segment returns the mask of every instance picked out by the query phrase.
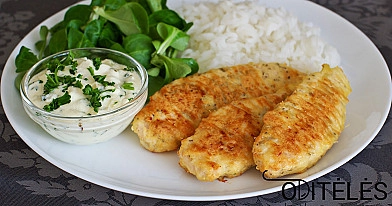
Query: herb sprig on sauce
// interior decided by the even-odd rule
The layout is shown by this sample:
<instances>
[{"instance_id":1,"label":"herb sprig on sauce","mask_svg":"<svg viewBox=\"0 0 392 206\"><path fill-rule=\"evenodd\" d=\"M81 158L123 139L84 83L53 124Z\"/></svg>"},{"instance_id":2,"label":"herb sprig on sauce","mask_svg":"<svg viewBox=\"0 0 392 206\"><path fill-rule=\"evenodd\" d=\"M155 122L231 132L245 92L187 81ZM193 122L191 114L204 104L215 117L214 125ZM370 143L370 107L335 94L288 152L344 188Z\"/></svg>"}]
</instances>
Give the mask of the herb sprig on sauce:
<instances>
[{"instance_id":1,"label":"herb sprig on sauce","mask_svg":"<svg viewBox=\"0 0 392 206\"><path fill-rule=\"evenodd\" d=\"M114 85L115 87L115 82L106 81L106 75L95 75L93 71L98 71L102 63L99 57L92 59L92 66L87 68L90 74L93 78L96 83L102 85L103 89L98 88L94 88L89 84L84 86L78 78L82 78L82 74L77 74L77 67L78 65L71 52L68 56L61 60L55 59L47 63L46 67L49 72L50 73L46 74L47 80L44 86L44 91L43 95L48 94L61 86L62 92L66 93L62 96L53 100L52 102L47 105L43 109L49 112L58 109L62 105L70 103L71 97L67 90L71 86L76 87L81 89L83 94L85 95L94 111L97 112L102 105L102 101L106 98L111 98L110 94L102 95L104 93L111 92L115 91ZM134 90L133 83L131 82L125 82L121 87L127 90ZM58 74L59 71L64 71L65 68L68 68L70 73L75 76L68 75L60 76ZM125 67L124 70L127 71L133 71L130 69Z\"/></svg>"},{"instance_id":2,"label":"herb sprig on sauce","mask_svg":"<svg viewBox=\"0 0 392 206\"><path fill-rule=\"evenodd\" d=\"M63 105L67 104L71 102L71 97L68 92L65 92L65 94L58 98L53 99L52 102L47 105L44 106L43 109L48 112L49 112L53 111L57 109L62 105Z\"/></svg>"},{"instance_id":3,"label":"herb sprig on sauce","mask_svg":"<svg viewBox=\"0 0 392 206\"><path fill-rule=\"evenodd\" d=\"M58 71L63 71L66 66L72 67L70 68L70 72L71 74L75 74L76 66L77 68L77 63L74 59L71 52L66 58L62 59L63 60L55 59L47 63L46 65L47 69L52 73L46 74L47 80L44 86L44 94L48 94L52 91L57 88L61 85L63 85L63 90L65 91L69 86L73 86L81 88L81 84L80 80L77 80L76 77L73 77L69 75L62 76L58 76Z\"/></svg>"},{"instance_id":4,"label":"herb sprig on sauce","mask_svg":"<svg viewBox=\"0 0 392 206\"><path fill-rule=\"evenodd\" d=\"M98 88L94 88L89 84L83 87L82 82L75 77L69 75L59 76L57 71L63 71L67 66L71 74L75 75L77 70L77 62L73 56L70 52L64 60L55 59L51 61L46 64L47 70L52 73L46 74L47 80L44 86L44 91L43 96L62 86L62 91L66 93L62 96L53 100L47 105L45 105L43 109L49 112L58 109L62 105L70 103L71 97L67 90L71 86L76 87L82 89L83 94L86 95L91 107L92 107L96 113L102 105L102 101L106 98L110 98L110 95L101 96L103 92L114 92L116 89L107 89L101 90ZM114 86L116 82L110 82L105 80L106 75L94 75L94 70L99 70L99 68L102 63L100 58L94 58L92 60L94 68L90 67L87 68L95 81L103 86L103 87ZM130 86L133 83L125 83L126 87L125 89L129 89L133 90L134 88Z\"/></svg>"},{"instance_id":5,"label":"herb sprig on sauce","mask_svg":"<svg viewBox=\"0 0 392 206\"><path fill-rule=\"evenodd\" d=\"M43 95L48 94L60 86L63 86L62 91L65 92L61 97L53 99L51 103L48 104L43 107L44 110L49 112L53 111L57 109L62 105L67 104L71 102L71 97L67 90L69 86L72 86L80 88L82 87L81 81L76 79L76 78L69 75L62 76L58 76L58 72L64 70L68 66L71 74L75 74L76 69L77 65L77 61L74 60L72 53L69 53L63 60L55 59L49 62L45 65L48 71L52 73L46 74L47 80L44 86L44 91Z\"/></svg>"},{"instance_id":6,"label":"herb sprig on sauce","mask_svg":"<svg viewBox=\"0 0 392 206\"><path fill-rule=\"evenodd\" d=\"M90 106L93 107L94 111L97 112L98 112L99 107L103 106L102 105L101 101L103 98L104 97L101 97L102 90L101 92L98 88L94 88L89 84L87 84L83 89L83 94L91 96L89 98Z\"/></svg>"}]
</instances>

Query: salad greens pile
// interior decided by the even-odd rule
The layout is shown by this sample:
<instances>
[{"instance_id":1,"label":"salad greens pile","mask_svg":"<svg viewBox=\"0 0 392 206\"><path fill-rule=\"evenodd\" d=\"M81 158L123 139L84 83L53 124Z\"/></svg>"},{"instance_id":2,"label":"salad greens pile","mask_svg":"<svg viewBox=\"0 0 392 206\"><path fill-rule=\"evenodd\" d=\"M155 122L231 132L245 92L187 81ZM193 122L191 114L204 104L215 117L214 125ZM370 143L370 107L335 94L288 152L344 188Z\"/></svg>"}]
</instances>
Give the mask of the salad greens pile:
<instances>
[{"instance_id":1,"label":"salad greens pile","mask_svg":"<svg viewBox=\"0 0 392 206\"><path fill-rule=\"evenodd\" d=\"M87 47L100 47L107 48L127 53L139 62L147 69L149 76L149 97L166 84L176 79L192 74L197 73L199 68L197 62L191 58L179 58L177 54L187 48L190 36L186 33L194 23L187 22L174 11L170 9L166 6L166 0L92 0L90 5L83 5L79 4L71 7L67 10L62 21L50 28L46 26L42 26L39 32L40 40L34 43L38 54L34 54L31 49L22 46L15 60L16 70L19 74L16 80L16 85L19 85L21 79L26 71L37 62L41 59L47 56L67 49Z\"/></svg>"}]
</instances>

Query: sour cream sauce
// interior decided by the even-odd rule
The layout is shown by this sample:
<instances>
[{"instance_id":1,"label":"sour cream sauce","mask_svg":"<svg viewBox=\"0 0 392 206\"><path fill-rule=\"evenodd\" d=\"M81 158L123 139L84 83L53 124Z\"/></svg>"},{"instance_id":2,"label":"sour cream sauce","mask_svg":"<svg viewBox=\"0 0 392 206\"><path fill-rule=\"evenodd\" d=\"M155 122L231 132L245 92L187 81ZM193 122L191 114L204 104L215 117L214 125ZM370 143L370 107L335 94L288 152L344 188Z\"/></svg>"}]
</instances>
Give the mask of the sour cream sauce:
<instances>
[{"instance_id":1,"label":"sour cream sauce","mask_svg":"<svg viewBox=\"0 0 392 206\"><path fill-rule=\"evenodd\" d=\"M65 85L61 85L49 93L44 95L44 86L47 80L47 74L51 73L47 68L31 78L28 89L28 94L31 100L37 107L42 108L46 105L50 104L53 100L62 96L67 90L71 98L70 103L65 104L50 112L52 113L70 117L81 116L88 116L106 113L116 109L122 106L134 98L141 89L141 79L137 73L133 70L126 69L126 66L117 63L109 59L102 60L101 64L98 69L95 68L92 60L85 57L75 59L77 62L76 70L74 74L70 73L71 66L66 66L63 71L58 71L58 76L71 76L80 81L83 86L82 88L71 86L64 90ZM95 112L89 100L89 95L84 95L82 89L89 84L93 89L98 88L101 92L100 97L107 96L101 100L101 107L98 108L98 112ZM94 70L94 75L106 75L104 81L110 82L114 82L114 86L105 86L94 80L93 76L89 70L90 67ZM122 85L132 83L133 89L125 89Z\"/></svg>"}]
</instances>

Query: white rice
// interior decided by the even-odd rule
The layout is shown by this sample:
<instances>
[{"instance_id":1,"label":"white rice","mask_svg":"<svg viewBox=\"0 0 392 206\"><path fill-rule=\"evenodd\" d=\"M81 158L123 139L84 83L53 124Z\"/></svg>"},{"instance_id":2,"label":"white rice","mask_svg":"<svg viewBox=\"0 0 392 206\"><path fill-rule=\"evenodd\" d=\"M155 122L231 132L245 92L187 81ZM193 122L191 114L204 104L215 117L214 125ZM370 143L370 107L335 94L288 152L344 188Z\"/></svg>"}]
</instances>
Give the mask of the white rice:
<instances>
[{"instance_id":1,"label":"white rice","mask_svg":"<svg viewBox=\"0 0 392 206\"><path fill-rule=\"evenodd\" d=\"M322 63L327 63L332 66L336 66L340 64L340 58L336 49L322 40L320 36L320 29L309 23L300 22L298 19L283 8L267 8L256 3L250 2L233 3L232 1L219 1L218 3L202 2L191 5L185 5L175 10L189 22L193 22L194 26L188 32L191 36L189 48L181 56L194 58L198 61L200 68L200 73L210 69L252 62L274 62L285 63L301 71L307 72L320 71Z\"/></svg>"}]
</instances>

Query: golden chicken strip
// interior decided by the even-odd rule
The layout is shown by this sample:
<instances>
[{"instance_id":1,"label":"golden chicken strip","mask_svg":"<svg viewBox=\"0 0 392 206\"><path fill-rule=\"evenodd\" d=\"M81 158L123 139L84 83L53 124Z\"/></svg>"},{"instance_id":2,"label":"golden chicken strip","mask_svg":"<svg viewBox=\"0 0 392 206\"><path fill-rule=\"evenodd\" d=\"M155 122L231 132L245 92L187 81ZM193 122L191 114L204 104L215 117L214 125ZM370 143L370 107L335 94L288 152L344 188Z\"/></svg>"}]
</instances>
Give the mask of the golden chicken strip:
<instances>
[{"instance_id":1,"label":"golden chicken strip","mask_svg":"<svg viewBox=\"0 0 392 206\"><path fill-rule=\"evenodd\" d=\"M194 135L187 138L182 141L178 154L180 159L179 164L188 172L196 176L197 179L203 181L223 180L224 177L232 178L242 174L251 167L255 165L253 160L252 149L254 141L254 137L258 136L262 127L262 119L264 114L273 108L294 90L296 84L290 84L291 88L285 89L274 94L270 94L258 97L234 101L224 106L213 112L207 117L203 119L196 130Z\"/></svg>"},{"instance_id":2,"label":"golden chicken strip","mask_svg":"<svg viewBox=\"0 0 392 206\"><path fill-rule=\"evenodd\" d=\"M255 97L276 92L279 89L292 82L296 82L304 75L296 70L281 64L269 63L271 64L263 63L256 64L253 63L225 68L211 70L205 73L194 75L176 80L165 86L151 97L149 102L135 117L132 126L132 130L138 135L141 145L153 152L162 152L175 150L179 148L181 140L192 135L202 119L210 114L209 113L237 99Z\"/></svg>"},{"instance_id":3,"label":"golden chicken strip","mask_svg":"<svg viewBox=\"0 0 392 206\"><path fill-rule=\"evenodd\" d=\"M308 75L295 91L273 110L266 113L263 119L264 124L260 134L255 140L253 147L253 156L257 169L262 172L266 171L265 176L269 178L274 178L290 174L301 173L314 165L332 146L337 141L340 134L344 128L346 113L346 106L351 89L349 82L341 68L337 67L331 68L327 65L323 65L322 71Z\"/></svg>"}]
</instances>

